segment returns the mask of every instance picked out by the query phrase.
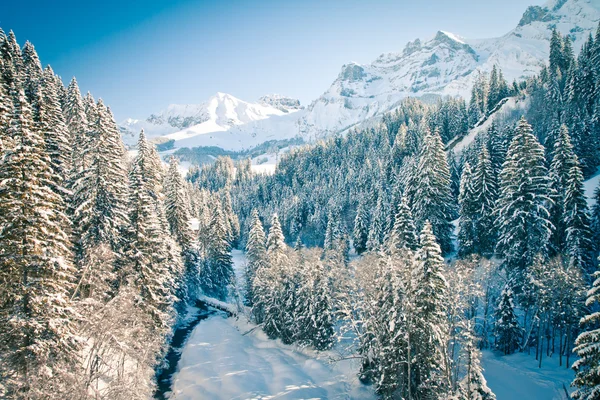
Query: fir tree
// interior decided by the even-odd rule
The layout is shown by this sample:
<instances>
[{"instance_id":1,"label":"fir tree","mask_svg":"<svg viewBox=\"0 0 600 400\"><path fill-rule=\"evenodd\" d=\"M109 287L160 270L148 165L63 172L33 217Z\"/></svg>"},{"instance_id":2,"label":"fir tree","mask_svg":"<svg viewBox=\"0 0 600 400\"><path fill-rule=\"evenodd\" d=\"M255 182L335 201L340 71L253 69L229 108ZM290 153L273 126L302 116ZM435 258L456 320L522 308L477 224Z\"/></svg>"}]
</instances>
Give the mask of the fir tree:
<instances>
[{"instance_id":1,"label":"fir tree","mask_svg":"<svg viewBox=\"0 0 600 400\"><path fill-rule=\"evenodd\" d=\"M515 313L515 308L513 298L513 291L507 286L505 286L500 296L500 300L495 314L496 318L495 330L496 338L496 347L506 355L511 354L520 346L522 331L518 323L517 317Z\"/></svg>"},{"instance_id":2,"label":"fir tree","mask_svg":"<svg viewBox=\"0 0 600 400\"><path fill-rule=\"evenodd\" d=\"M438 132L426 134L422 147L417 168L415 172L418 176L413 181L415 186L409 189L414 193L412 200L412 209L417 228L424 226L425 220L429 220L444 254L452 252L452 235L453 227L451 222L454 211L453 200L450 187L450 173L443 144Z\"/></svg>"},{"instance_id":3,"label":"fir tree","mask_svg":"<svg viewBox=\"0 0 600 400\"><path fill-rule=\"evenodd\" d=\"M209 225L209 231L211 236L211 240L206 253L206 258L204 267L201 273L201 283L205 293L220 300L225 300L228 293L229 287L233 282L234 277L233 266L231 255L231 246L227 236L227 222L224 216L219 203L217 203Z\"/></svg>"},{"instance_id":4,"label":"fir tree","mask_svg":"<svg viewBox=\"0 0 600 400\"><path fill-rule=\"evenodd\" d=\"M596 271L593 275L594 280L592 288L588 292L588 296L586 301L586 305L590 310L588 314L581 319L581 326L584 330L579 335L576 340L574 350L580 358L573 365L576 375L572 385L577 388L572 397L579 400L591 400L599 398L600 394L600 376L598 372L600 365L600 353L598 350L600 342L600 329L598 329L598 325L600 318L600 313L597 307L600 302L600 272Z\"/></svg>"},{"instance_id":5,"label":"fir tree","mask_svg":"<svg viewBox=\"0 0 600 400\"><path fill-rule=\"evenodd\" d=\"M459 235L458 233L459 247L459 255L463 257L471 254L476 251L477 242L479 238L477 234L475 225L477 220L477 211L476 194L474 190L473 174L469 162L464 165L460 183L460 192L459 196L460 214Z\"/></svg>"},{"instance_id":6,"label":"fir tree","mask_svg":"<svg viewBox=\"0 0 600 400\"><path fill-rule=\"evenodd\" d=\"M498 197L498 192L496 176L493 167L492 161L486 147L482 146L481 150L478 157L478 162L473 173L472 184L475 199L474 200L476 208L476 219L474 223L474 232L477 239L476 244L477 253L487 256L492 255L496 242L496 234L494 214L495 205Z\"/></svg>"},{"instance_id":7,"label":"fir tree","mask_svg":"<svg viewBox=\"0 0 600 400\"><path fill-rule=\"evenodd\" d=\"M407 198L403 196L399 205L398 204L397 211L389 240L389 246L391 251L394 252L398 251L402 249L416 250L417 246L416 228L415 228L411 212L409 207Z\"/></svg>"},{"instance_id":8,"label":"fir tree","mask_svg":"<svg viewBox=\"0 0 600 400\"><path fill-rule=\"evenodd\" d=\"M246 246L246 252L248 261L245 275L246 283L246 304L249 306L253 306L254 302L254 292L253 288L254 284L254 278L259 269L266 267L266 238L264 230L258 214L258 210L254 209L251 218L251 225ZM254 310L255 318L259 324L263 316L260 310Z\"/></svg>"},{"instance_id":9,"label":"fir tree","mask_svg":"<svg viewBox=\"0 0 600 400\"><path fill-rule=\"evenodd\" d=\"M535 255L546 252L548 240L551 230L547 205L550 201L547 172L544 157L544 150L533 135L531 127L523 117L519 122L515 135L510 145L500 178L500 196L497 210L498 216L499 238L496 250L505 257L505 264L509 272L517 277L521 276L532 263Z\"/></svg>"},{"instance_id":10,"label":"fir tree","mask_svg":"<svg viewBox=\"0 0 600 400\"><path fill-rule=\"evenodd\" d=\"M353 245L355 250L357 254L363 254L367 249L367 245L369 229L369 217L365 200L361 199L358 205L354 222L353 235Z\"/></svg>"},{"instance_id":11,"label":"fir tree","mask_svg":"<svg viewBox=\"0 0 600 400\"><path fill-rule=\"evenodd\" d=\"M77 318L69 301L75 271L73 267L68 235L62 228L68 225L63 199L51 189L56 180L50 159L44 152L43 138L32 127L31 114L23 90L15 88L12 94L14 102L9 131L9 135L14 139L15 147L5 155L0 172L0 283L0 347L2 355L0 375L9 397L22 398L46 398L51 395L58 397L67 396L75 379L73 374L78 346L74 324Z\"/></svg>"},{"instance_id":12,"label":"fir tree","mask_svg":"<svg viewBox=\"0 0 600 400\"><path fill-rule=\"evenodd\" d=\"M576 163L571 168L568 179L566 183L566 190L564 202L565 208L564 224L566 228L566 247L570 260L570 264L579 268L585 271L591 266L591 258L592 244L591 240L592 234L590 226L587 203L583 185L583 176L580 169Z\"/></svg>"},{"instance_id":13,"label":"fir tree","mask_svg":"<svg viewBox=\"0 0 600 400\"><path fill-rule=\"evenodd\" d=\"M415 351L414 378L416 389L416 398L440 398L448 391L449 381L447 352L446 354L447 333L446 304L447 283L443 275L444 259L430 223L426 221L420 236L420 247L416 255L417 262L412 279L414 305L415 309L414 328L415 329L413 342Z\"/></svg>"}]
</instances>

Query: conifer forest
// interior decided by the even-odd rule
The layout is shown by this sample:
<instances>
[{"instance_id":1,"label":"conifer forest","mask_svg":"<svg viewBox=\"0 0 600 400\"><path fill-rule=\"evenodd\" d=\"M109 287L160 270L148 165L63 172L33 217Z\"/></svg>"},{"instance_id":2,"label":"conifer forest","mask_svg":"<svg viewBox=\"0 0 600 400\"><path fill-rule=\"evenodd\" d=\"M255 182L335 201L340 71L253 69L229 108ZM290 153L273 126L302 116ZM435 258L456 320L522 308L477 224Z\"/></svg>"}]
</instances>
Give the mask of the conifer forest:
<instances>
[{"instance_id":1,"label":"conifer forest","mask_svg":"<svg viewBox=\"0 0 600 400\"><path fill-rule=\"evenodd\" d=\"M536 72L516 79L500 62L472 74L464 94L406 95L385 110L339 129L254 143L242 148L179 145L180 135L212 117L153 115L154 122L178 127L159 141L152 128L137 129L131 136L98 94L83 93L76 78L64 80L39 58L32 42L20 42L13 32L0 31L0 399L86 400L276 398L455 400L551 399L533 387L526 397L507 395L513 375L533 381L547 372L557 386L554 399L600 400L600 75L600 11L592 29L580 40L555 27L549 31L548 51ZM292 99L273 97L245 108L262 107L276 115L230 128L237 136L246 125L259 132L272 119L286 120L296 115L310 128L320 100L305 108ZM341 97L356 98L350 83L386 81L372 75L383 55L370 68L346 64L337 82L344 87ZM460 39L441 31L431 43L473 56ZM563 2L523 15L523 25L545 22L536 12L554 15L565 8ZM409 44L402 57L410 57L428 47L420 42ZM277 155L270 172L257 169L273 154ZM357 107L348 101L341 106L349 114ZM265 363L275 353L279 362Z\"/></svg>"}]
</instances>

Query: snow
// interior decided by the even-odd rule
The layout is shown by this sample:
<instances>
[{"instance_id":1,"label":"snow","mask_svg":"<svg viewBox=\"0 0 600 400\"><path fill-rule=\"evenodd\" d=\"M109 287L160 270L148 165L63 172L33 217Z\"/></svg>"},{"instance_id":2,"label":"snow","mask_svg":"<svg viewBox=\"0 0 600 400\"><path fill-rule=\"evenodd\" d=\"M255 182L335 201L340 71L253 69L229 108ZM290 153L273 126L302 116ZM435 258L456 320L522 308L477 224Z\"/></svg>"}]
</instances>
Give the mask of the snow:
<instances>
[{"instance_id":1,"label":"snow","mask_svg":"<svg viewBox=\"0 0 600 400\"><path fill-rule=\"evenodd\" d=\"M259 103L249 103L221 93L201 105L182 106L174 105L156 116L163 124L152 124L147 121L127 120L121 125L125 131L136 135L140 127L145 127L149 137L165 136L176 139L176 147L214 146L232 150L247 149L272 139L285 139L300 136L308 141L339 133L393 109L405 97L459 95L469 99L471 86L480 73L489 73L495 65L500 67L507 81L520 80L538 73L548 59L551 28L555 26L562 34L569 34L574 41L573 48L577 54L589 33L594 34L600 18L600 2L587 0L568 0L555 10L556 0L546 3L547 13L544 21L526 21L500 37L483 39L468 39L447 31L438 31L432 39L410 41L402 51L383 54L370 64L349 63L343 66L338 76L327 90L304 110L294 106L281 110L281 102L288 103L282 96L267 96ZM184 129L177 129L165 123L169 117L193 118L199 122Z\"/></svg>"},{"instance_id":2,"label":"snow","mask_svg":"<svg viewBox=\"0 0 600 400\"><path fill-rule=\"evenodd\" d=\"M365 399L377 399L371 388L361 384L356 376L361 365L358 358L332 362L339 354L334 351L318 352L286 345L279 340L271 340L259 329L243 317L237 318L226 318L225 313L219 313L199 323L193 331L183 349L177 372L173 375L172 399L183 400L204 398L211 399L290 399L309 398L334 399L338 398ZM232 256L238 286L243 281L243 273L247 260L243 251L233 249ZM220 308L234 307L233 304L220 304Z\"/></svg>"},{"instance_id":3,"label":"snow","mask_svg":"<svg viewBox=\"0 0 600 400\"><path fill-rule=\"evenodd\" d=\"M558 366L558 357L544 358L542 364L542 368L538 368L538 363L533 355L529 355L525 353L517 353L507 356L503 356L491 351L483 351L482 365L484 369L484 375L490 388L496 395L498 400L526 399L537 400L564 400L565 396L563 385L570 391L570 383L574 377L573 371L565 366L565 360L563 357L563 367Z\"/></svg>"},{"instance_id":4,"label":"snow","mask_svg":"<svg viewBox=\"0 0 600 400\"><path fill-rule=\"evenodd\" d=\"M450 143L448 147L453 150L456 156L459 157L460 153L466 149L474 141L478 134L486 131L497 119L501 119L516 109L524 109L526 105L526 101L521 101L516 97L510 97L497 111L492 114L481 124L469 130L468 134L457 142L453 143Z\"/></svg>"},{"instance_id":5,"label":"snow","mask_svg":"<svg viewBox=\"0 0 600 400\"><path fill-rule=\"evenodd\" d=\"M589 207L592 207L595 203L594 199L593 199L595 191L598 187L600 183L600 169L599 167L594 175L584 182L584 189L586 194Z\"/></svg>"},{"instance_id":6,"label":"snow","mask_svg":"<svg viewBox=\"0 0 600 400\"><path fill-rule=\"evenodd\" d=\"M220 314L201 322L193 331L183 351L178 370L173 379L172 399L182 400L203 398L210 399L284 399L315 398L330 399L341 398L364 399L376 399L375 395L368 387L361 385L356 376L358 360L347 360L333 364L329 363L328 353L321 358L310 356L290 346L283 345L280 341L269 340L259 328L245 335L252 327L243 321L225 317Z\"/></svg>"}]
</instances>

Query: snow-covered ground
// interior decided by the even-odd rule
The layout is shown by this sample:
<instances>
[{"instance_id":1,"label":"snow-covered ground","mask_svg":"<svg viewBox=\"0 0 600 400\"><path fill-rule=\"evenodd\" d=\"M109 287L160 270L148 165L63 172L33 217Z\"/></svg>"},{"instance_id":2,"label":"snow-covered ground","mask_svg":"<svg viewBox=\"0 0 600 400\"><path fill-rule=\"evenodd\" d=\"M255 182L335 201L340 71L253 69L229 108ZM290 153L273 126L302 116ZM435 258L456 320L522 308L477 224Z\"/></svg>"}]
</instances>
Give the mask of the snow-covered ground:
<instances>
[{"instance_id":1,"label":"snow-covered ground","mask_svg":"<svg viewBox=\"0 0 600 400\"><path fill-rule=\"evenodd\" d=\"M518 353L508 356L502 356L490 351L483 351L482 365L484 369L484 375L488 381L488 385L496 395L498 400L526 399L531 400L562 400L567 398L563 386L570 392L570 383L574 377L573 370L565 368L565 361L563 357L563 366L559 367L557 356L542 359L542 368L538 368L538 363L533 355L528 355L524 353Z\"/></svg>"},{"instance_id":2,"label":"snow-covered ground","mask_svg":"<svg viewBox=\"0 0 600 400\"><path fill-rule=\"evenodd\" d=\"M199 323L191 334L183 350L177 371L173 377L171 398L180 400L205 399L376 399L372 388L361 384L357 377L359 365L358 359L350 359L332 363L330 359L338 355L333 351L320 353L282 344L279 340L271 340L260 330L243 318L227 318L224 313L219 313ZM232 253L237 280L241 282L246 261L244 253L235 249Z\"/></svg>"},{"instance_id":3,"label":"snow-covered ground","mask_svg":"<svg viewBox=\"0 0 600 400\"><path fill-rule=\"evenodd\" d=\"M357 360L349 360L331 364L326 357L318 360L278 341L269 340L259 328L245 335L243 334L252 327L242 321L219 314L200 323L193 331L183 351L178 370L173 379L172 398L181 400L202 399L341 399L375 399L374 394L370 388L361 384L356 377Z\"/></svg>"}]
</instances>

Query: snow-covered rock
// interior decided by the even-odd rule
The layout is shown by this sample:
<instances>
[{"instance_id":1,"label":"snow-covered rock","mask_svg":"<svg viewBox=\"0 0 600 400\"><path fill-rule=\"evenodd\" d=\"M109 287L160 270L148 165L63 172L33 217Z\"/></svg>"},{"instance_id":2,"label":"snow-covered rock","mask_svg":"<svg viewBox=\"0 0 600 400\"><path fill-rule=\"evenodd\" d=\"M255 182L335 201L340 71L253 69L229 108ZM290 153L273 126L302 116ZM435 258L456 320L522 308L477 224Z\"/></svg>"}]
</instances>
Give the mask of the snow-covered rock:
<instances>
[{"instance_id":1,"label":"snow-covered rock","mask_svg":"<svg viewBox=\"0 0 600 400\"><path fill-rule=\"evenodd\" d=\"M308 106L308 111L301 121L301 129L311 137L319 137L344 130L366 119L389 110L401 99L408 96L441 95L460 95L469 99L471 86L479 74L490 72L495 64L499 66L508 81L523 79L537 73L548 60L551 31L555 26L562 34L568 34L573 41L573 49L578 52L588 35L596 29L600 20L600 2L596 0L551 0L543 6L534 6L527 9L517 27L501 37L486 39L467 39L448 32L438 31L431 40L423 41L417 39L408 43L401 52L383 54L368 66L355 63L344 65L338 77L324 94Z\"/></svg>"},{"instance_id":2,"label":"snow-covered rock","mask_svg":"<svg viewBox=\"0 0 600 400\"><path fill-rule=\"evenodd\" d=\"M216 146L231 150L247 149L272 139L287 139L300 136L307 140L312 140L343 131L362 123L375 120L384 113L394 108L402 99L410 96L428 98L447 95L460 95L468 99L473 82L482 73L489 73L495 65L499 66L509 83L536 74L548 60L551 31L555 26L562 34L568 34L573 41L573 48L577 53L589 34L594 33L600 19L600 0L549 0L545 5L529 7L516 27L502 37L485 39L468 39L449 32L439 31L429 40L417 39L408 43L401 52L383 54L370 64L364 65L352 62L343 66L337 78L327 90L307 107L303 109L296 100L275 95L261 97L258 104L248 103L223 94L218 94L202 105L172 106L158 115L153 115L145 121L129 120L122 125L122 131L135 134L144 126L150 137L163 136L175 140L175 147Z\"/></svg>"},{"instance_id":3,"label":"snow-covered rock","mask_svg":"<svg viewBox=\"0 0 600 400\"><path fill-rule=\"evenodd\" d=\"M295 110L299 110L303 108L299 100L289 97L283 96L276 94L272 94L263 96L258 99L259 104L270 106L278 109L284 112L289 112Z\"/></svg>"},{"instance_id":4,"label":"snow-covered rock","mask_svg":"<svg viewBox=\"0 0 600 400\"><path fill-rule=\"evenodd\" d=\"M278 107L265 102L257 103L249 103L225 93L218 93L202 104L188 104L184 105L172 104L158 114L153 114L144 120L127 119L120 125L123 138L127 144L135 143L140 130L144 129L148 138L166 137L167 139L182 140L196 135L214 132L221 132L226 131L233 127L273 116L284 115L291 111L282 109L281 103Z\"/></svg>"}]
</instances>

